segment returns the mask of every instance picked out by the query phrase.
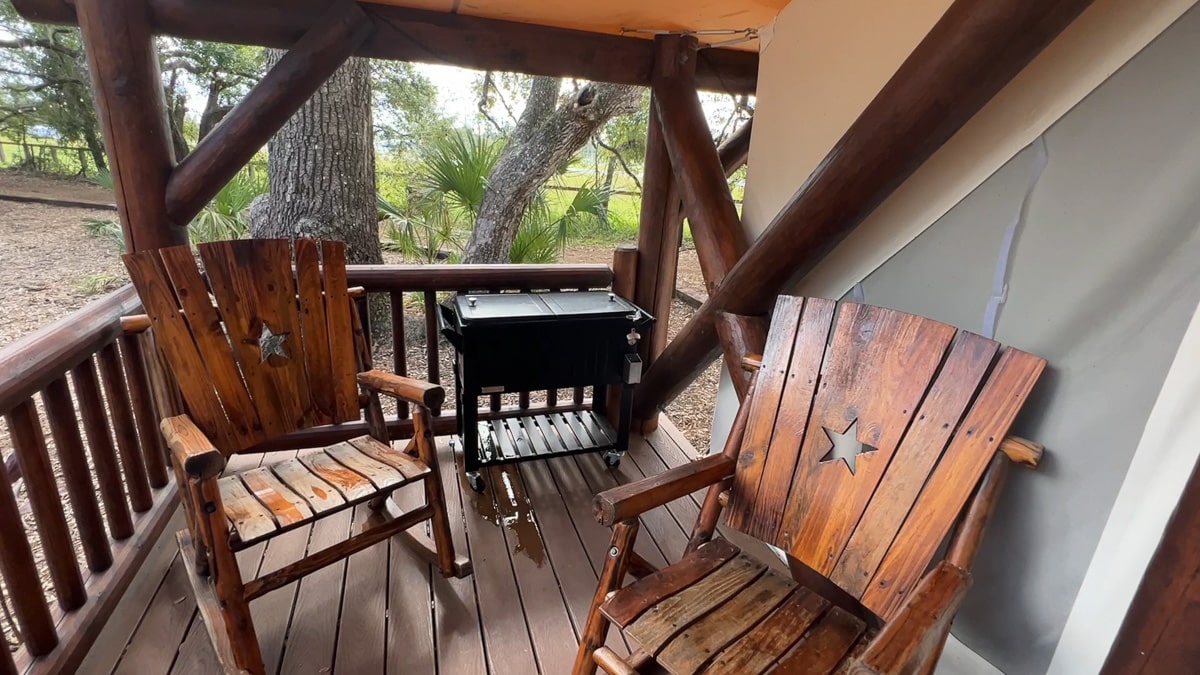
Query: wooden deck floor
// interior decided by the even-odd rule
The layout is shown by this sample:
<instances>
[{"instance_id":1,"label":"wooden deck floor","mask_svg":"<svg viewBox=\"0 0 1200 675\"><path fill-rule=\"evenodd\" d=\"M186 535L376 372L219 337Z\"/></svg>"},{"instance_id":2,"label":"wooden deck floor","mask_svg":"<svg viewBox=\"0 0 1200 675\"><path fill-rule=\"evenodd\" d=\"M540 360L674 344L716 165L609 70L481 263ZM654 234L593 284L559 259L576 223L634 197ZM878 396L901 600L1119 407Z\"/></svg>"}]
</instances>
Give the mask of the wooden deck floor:
<instances>
[{"instance_id":1,"label":"wooden deck floor","mask_svg":"<svg viewBox=\"0 0 1200 675\"><path fill-rule=\"evenodd\" d=\"M660 429L644 438L636 437L619 470L609 471L597 455L581 455L493 468L486 477L490 488L481 496L467 489L445 439L438 439L451 513L463 525L455 529L456 546L470 553L476 574L464 580L445 580L398 542L388 541L253 602L252 609L269 673L402 673L555 675L568 672L610 534L593 520L590 507L593 493L694 459L695 451L665 418ZM81 668L82 673L218 673L218 669L179 557L162 545L158 566L149 565ZM240 553L244 576L269 572L301 556L343 539L366 513L362 506ZM647 514L635 548L648 560L659 565L679 558L698 510L698 494ZM761 543L736 541L773 560ZM623 654L628 650L618 637L610 637L610 646ZM254 464L258 459L239 457L236 461Z\"/></svg>"}]
</instances>

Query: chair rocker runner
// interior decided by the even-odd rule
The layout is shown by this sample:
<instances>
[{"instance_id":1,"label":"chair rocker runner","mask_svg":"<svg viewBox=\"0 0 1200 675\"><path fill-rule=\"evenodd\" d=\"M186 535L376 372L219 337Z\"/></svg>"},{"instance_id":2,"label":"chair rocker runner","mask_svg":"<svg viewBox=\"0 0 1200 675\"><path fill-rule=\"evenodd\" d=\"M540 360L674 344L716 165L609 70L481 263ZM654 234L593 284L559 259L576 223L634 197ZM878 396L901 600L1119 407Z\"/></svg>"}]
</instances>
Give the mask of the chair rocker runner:
<instances>
[{"instance_id":1,"label":"chair rocker runner","mask_svg":"<svg viewBox=\"0 0 1200 675\"><path fill-rule=\"evenodd\" d=\"M183 246L125 255L125 262L144 305L157 344L178 385L188 412L163 419L161 429L168 445L188 526L177 535L199 606L220 660L226 669L265 672L248 602L400 532L447 577L470 575L470 562L454 553L428 410L444 402L444 390L439 386L372 369L370 353L346 279L345 251L342 243L307 240L247 240L199 245L206 275L202 274L189 247ZM347 540L247 583L241 578L235 552L363 502L376 511L365 528ZM365 408L368 434L327 448L266 458L260 467L222 477L228 457L286 433L316 426L357 421ZM378 397L381 393L413 404L413 438L406 452L392 448ZM396 489L416 482L424 486L425 506L403 513L388 496ZM406 531L428 521L432 536Z\"/></svg>"},{"instance_id":2,"label":"chair rocker runner","mask_svg":"<svg viewBox=\"0 0 1200 675\"><path fill-rule=\"evenodd\" d=\"M599 494L594 505L599 522L613 528L611 544L581 639L573 672L633 673L652 662L671 673L931 673L936 664L955 613L970 583L970 569L1010 460L1036 467L1041 447L1005 435L1046 364L1043 359L931 320L877 307L787 296L779 298L761 363L747 359L754 376L723 452ZM706 487L707 492L683 559L661 570L642 570L633 549L640 514ZM792 574L778 574L714 533L723 511L725 525L787 552ZM622 629L635 652L625 659L604 645L612 624ZM954 531L944 558L932 564L941 544ZM627 571L642 577L622 588Z\"/></svg>"}]
</instances>

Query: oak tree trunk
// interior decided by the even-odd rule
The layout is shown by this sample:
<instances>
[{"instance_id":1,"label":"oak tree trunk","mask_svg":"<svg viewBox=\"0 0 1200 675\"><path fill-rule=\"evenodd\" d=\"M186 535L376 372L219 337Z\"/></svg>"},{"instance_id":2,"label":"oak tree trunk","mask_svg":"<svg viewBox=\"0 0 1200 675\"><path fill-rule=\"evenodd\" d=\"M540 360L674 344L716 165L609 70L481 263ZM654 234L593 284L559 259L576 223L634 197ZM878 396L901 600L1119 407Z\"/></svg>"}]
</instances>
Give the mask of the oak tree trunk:
<instances>
[{"instance_id":1,"label":"oak tree trunk","mask_svg":"<svg viewBox=\"0 0 1200 675\"><path fill-rule=\"evenodd\" d=\"M573 95L560 102L561 78L535 77L532 81L528 102L488 179L488 186L479 209L477 220L463 257L465 263L508 263L513 243L525 212L541 187L584 145L597 129L615 115L636 111L641 99L641 90L636 86L595 83L589 83Z\"/></svg>"},{"instance_id":2,"label":"oak tree trunk","mask_svg":"<svg viewBox=\"0 0 1200 675\"><path fill-rule=\"evenodd\" d=\"M253 206L250 220L251 236L258 238L287 238L304 237L340 240L346 242L348 262L359 264L382 262L378 230L369 72L369 61L352 57L338 70L271 140L268 146L269 197L266 204ZM269 50L268 69L282 56L282 51Z\"/></svg>"}]
</instances>

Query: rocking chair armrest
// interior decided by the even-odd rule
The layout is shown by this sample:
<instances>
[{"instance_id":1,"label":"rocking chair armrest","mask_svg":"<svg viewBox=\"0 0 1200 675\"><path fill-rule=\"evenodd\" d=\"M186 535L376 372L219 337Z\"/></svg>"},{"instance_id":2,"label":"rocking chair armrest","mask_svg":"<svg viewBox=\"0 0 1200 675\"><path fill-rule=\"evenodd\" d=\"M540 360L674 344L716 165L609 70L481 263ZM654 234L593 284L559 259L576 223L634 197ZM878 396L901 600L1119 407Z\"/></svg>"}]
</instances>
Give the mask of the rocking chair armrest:
<instances>
[{"instance_id":1,"label":"rocking chair armrest","mask_svg":"<svg viewBox=\"0 0 1200 675\"><path fill-rule=\"evenodd\" d=\"M186 414L163 419L159 428L171 452L172 461L176 463L188 477L201 480L218 476L224 470L226 458Z\"/></svg>"},{"instance_id":2,"label":"rocking chair armrest","mask_svg":"<svg viewBox=\"0 0 1200 675\"><path fill-rule=\"evenodd\" d=\"M363 386L376 392L429 408L439 408L445 400L445 390L439 385L380 370L371 370L357 374L358 382Z\"/></svg>"},{"instance_id":3,"label":"rocking chair armrest","mask_svg":"<svg viewBox=\"0 0 1200 675\"><path fill-rule=\"evenodd\" d=\"M719 482L733 475L736 461L721 454L715 454L668 470L658 474L599 493L593 503L594 515L599 523L606 526L634 518L647 511Z\"/></svg>"},{"instance_id":4,"label":"rocking chair armrest","mask_svg":"<svg viewBox=\"0 0 1200 675\"><path fill-rule=\"evenodd\" d=\"M891 675L919 673L928 659L935 656L971 583L971 574L965 570L946 561L942 561L923 578L899 612L870 643L859 659L852 672L858 675L886 674Z\"/></svg>"}]
</instances>

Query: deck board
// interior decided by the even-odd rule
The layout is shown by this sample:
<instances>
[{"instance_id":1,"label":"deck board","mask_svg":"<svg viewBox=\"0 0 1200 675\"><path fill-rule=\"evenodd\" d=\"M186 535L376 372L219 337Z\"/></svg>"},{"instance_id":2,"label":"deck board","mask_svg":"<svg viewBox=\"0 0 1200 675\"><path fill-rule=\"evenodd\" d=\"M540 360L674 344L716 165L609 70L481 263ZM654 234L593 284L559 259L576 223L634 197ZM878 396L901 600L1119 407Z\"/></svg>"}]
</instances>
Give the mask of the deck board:
<instances>
[{"instance_id":1,"label":"deck board","mask_svg":"<svg viewBox=\"0 0 1200 675\"><path fill-rule=\"evenodd\" d=\"M340 561L324 568L300 580L281 668L282 673L319 672L332 672L339 622L339 610L345 579L346 561ZM346 539L350 534L352 511L345 510L318 521L312 525L312 534L309 541L308 554L314 553Z\"/></svg>"},{"instance_id":2,"label":"deck board","mask_svg":"<svg viewBox=\"0 0 1200 675\"><path fill-rule=\"evenodd\" d=\"M446 579L431 568L431 583L435 613L434 622L439 673L486 673L482 633L476 597L476 575L461 579ZM466 531L461 525L465 519L463 494L473 494L462 478L463 468L457 454L454 461L450 460L444 440L439 438L439 466L447 496L447 513L456 550L470 552ZM403 670L398 663L391 672Z\"/></svg>"},{"instance_id":3,"label":"deck board","mask_svg":"<svg viewBox=\"0 0 1200 675\"><path fill-rule=\"evenodd\" d=\"M386 651L388 591L387 580L389 548L386 543L367 548L351 556L347 562L337 643L335 670L339 672L384 675ZM355 532L360 531L372 512L365 504L354 508L353 527Z\"/></svg>"},{"instance_id":4,"label":"deck board","mask_svg":"<svg viewBox=\"0 0 1200 675\"><path fill-rule=\"evenodd\" d=\"M461 461L453 461L446 439L440 439L441 467L456 546L471 555L476 574L466 579L446 579L395 539L371 548L251 603L268 673L433 673L550 674L568 671L609 542L610 531L595 522L591 506L594 492L659 472L695 457L695 452L672 425L666 424L647 438L631 438L631 450L617 472L606 469L598 455L586 454L489 468L483 473L490 489L483 495L475 495L461 478ZM120 661L109 671L183 674L214 672L215 657L184 581L172 566L125 634L131 636ZM244 577L267 573L348 536L368 515L364 505L292 531L238 553ZM635 550L659 566L682 553L701 493L645 515ZM406 510L424 503L419 484L398 490L396 500ZM607 645L621 655L630 650L617 631L611 631ZM243 469L260 464L259 457L236 457L232 463ZM268 455L267 464L292 457L292 453Z\"/></svg>"},{"instance_id":5,"label":"deck board","mask_svg":"<svg viewBox=\"0 0 1200 675\"><path fill-rule=\"evenodd\" d=\"M484 639L488 645L507 645L503 650L491 649L486 652L491 673L537 673L528 625L525 621L521 595L512 570L502 526L502 517L496 503L501 487L488 480L491 472L485 469L482 473L489 487L482 494L467 490L462 493L463 500L470 505L465 511L467 534L470 542L479 615L481 620Z\"/></svg>"},{"instance_id":6,"label":"deck board","mask_svg":"<svg viewBox=\"0 0 1200 675\"><path fill-rule=\"evenodd\" d=\"M541 535L536 514L528 498L518 465L491 468L491 473L498 511L506 525L503 529L512 567L523 601L526 620L533 641L536 660L542 673L570 673L576 652L577 639L548 548ZM564 574L572 574L571 569L563 567Z\"/></svg>"}]
</instances>

